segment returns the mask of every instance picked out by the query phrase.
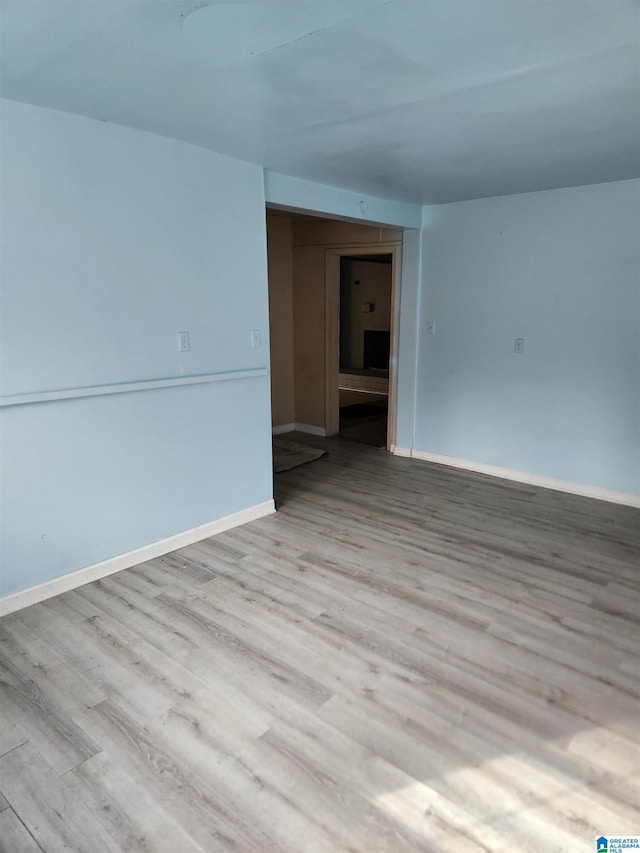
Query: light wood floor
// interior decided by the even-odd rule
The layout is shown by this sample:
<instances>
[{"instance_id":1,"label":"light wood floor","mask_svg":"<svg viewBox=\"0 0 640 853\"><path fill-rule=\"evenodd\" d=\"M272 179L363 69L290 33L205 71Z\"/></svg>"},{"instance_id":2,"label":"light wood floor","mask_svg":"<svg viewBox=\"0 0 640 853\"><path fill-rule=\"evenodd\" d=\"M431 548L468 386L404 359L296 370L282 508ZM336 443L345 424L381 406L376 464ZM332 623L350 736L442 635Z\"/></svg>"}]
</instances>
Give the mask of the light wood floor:
<instances>
[{"instance_id":1,"label":"light wood floor","mask_svg":"<svg viewBox=\"0 0 640 853\"><path fill-rule=\"evenodd\" d=\"M278 514L1 619L0 623L0 848L4 851L136 851L178 853L221 851L560 851L592 853L596 834L640 833L639 595L640 513L634 510L432 466L343 441L296 437L330 449L329 457L276 477Z\"/></svg>"}]
</instances>

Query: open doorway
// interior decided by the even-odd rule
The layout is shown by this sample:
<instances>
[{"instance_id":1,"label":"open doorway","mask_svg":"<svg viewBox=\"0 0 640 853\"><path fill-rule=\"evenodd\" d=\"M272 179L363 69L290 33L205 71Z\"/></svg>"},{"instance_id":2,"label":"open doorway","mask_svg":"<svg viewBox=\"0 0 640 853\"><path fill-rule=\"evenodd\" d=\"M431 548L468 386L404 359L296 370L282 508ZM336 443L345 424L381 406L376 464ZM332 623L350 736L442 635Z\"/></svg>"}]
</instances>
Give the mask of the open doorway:
<instances>
[{"instance_id":1,"label":"open doorway","mask_svg":"<svg viewBox=\"0 0 640 853\"><path fill-rule=\"evenodd\" d=\"M322 437L340 434L340 406L376 404L375 415L381 426L376 436L366 439L371 445L392 449L395 442L396 335L399 311L402 230L344 221L268 208L267 213L272 409L272 427L275 436L296 431ZM358 394L354 372L340 399L340 326L341 306L341 265L343 281L350 276L362 282L366 278L357 271L375 269L391 279L391 285L386 284L384 297L377 292L369 298L352 297L371 306L362 329L362 359L353 364L343 352L343 367L362 371ZM373 382L374 373L383 382L375 401L365 396L374 389L361 386L367 381ZM353 413L360 415L362 410L343 413L343 422ZM347 390L359 395L349 402ZM346 436L350 428L343 423Z\"/></svg>"},{"instance_id":2,"label":"open doorway","mask_svg":"<svg viewBox=\"0 0 640 853\"><path fill-rule=\"evenodd\" d=\"M340 259L339 408L339 435L374 447L387 448L387 439L392 303L392 254L342 255Z\"/></svg>"},{"instance_id":3,"label":"open doorway","mask_svg":"<svg viewBox=\"0 0 640 853\"><path fill-rule=\"evenodd\" d=\"M376 245L326 249L326 301L325 310L327 334L326 361L326 422L328 435L340 434L390 451L395 445L397 394L397 359L400 292L401 241L382 240ZM358 347L362 345L362 362L356 359L356 367L348 373L340 366L341 316L348 308L346 304L341 305L347 275L352 277L353 305L350 310L360 316ZM346 413L340 410L351 404L375 406L378 410L355 409ZM368 400L362 395L350 401L344 391L352 391L372 395ZM370 420L351 425L346 423L352 411L356 420L361 416ZM365 269L371 286L363 288ZM367 313L373 316L362 319Z\"/></svg>"}]
</instances>

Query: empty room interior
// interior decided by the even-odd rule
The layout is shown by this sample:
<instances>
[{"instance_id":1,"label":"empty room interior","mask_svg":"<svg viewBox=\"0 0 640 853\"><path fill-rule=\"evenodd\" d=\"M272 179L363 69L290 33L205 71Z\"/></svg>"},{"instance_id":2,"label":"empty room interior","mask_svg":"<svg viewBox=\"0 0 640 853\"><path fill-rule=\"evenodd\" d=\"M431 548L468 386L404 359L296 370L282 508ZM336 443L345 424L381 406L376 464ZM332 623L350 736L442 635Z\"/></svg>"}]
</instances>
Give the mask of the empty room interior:
<instances>
[{"instance_id":1,"label":"empty room interior","mask_svg":"<svg viewBox=\"0 0 640 853\"><path fill-rule=\"evenodd\" d=\"M640 4L635 0L204 0L0 0L0 852L5 853L211 853L215 851L561 851L580 853L640 848Z\"/></svg>"}]
</instances>

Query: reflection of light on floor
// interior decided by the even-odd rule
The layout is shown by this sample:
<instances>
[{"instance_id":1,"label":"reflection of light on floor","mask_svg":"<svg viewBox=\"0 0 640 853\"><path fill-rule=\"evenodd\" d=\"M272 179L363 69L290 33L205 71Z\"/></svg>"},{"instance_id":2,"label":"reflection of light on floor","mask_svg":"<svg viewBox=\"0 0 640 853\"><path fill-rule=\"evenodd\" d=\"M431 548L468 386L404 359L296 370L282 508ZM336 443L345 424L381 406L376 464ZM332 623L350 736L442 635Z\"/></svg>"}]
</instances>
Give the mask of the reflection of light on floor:
<instances>
[{"instance_id":1,"label":"reflection of light on floor","mask_svg":"<svg viewBox=\"0 0 640 853\"><path fill-rule=\"evenodd\" d=\"M540 849L578 853L593 850L593 838L614 827L617 834L634 833L638 828L633 823L634 809L610 798L599 788L593 774L584 773L584 779L565 775L561 768L565 767L573 774L572 759L561 747L541 744L539 755L507 755L496 757L471 767L459 767L434 780L432 786L417 781L375 796L375 805L397 824L442 851L492 850L516 853ZM625 781L629 786L625 796L640 795L640 775L629 775ZM610 733L595 727L589 734L606 739ZM584 845L576 847L576 835L584 838ZM581 732L576 738L590 740L587 732Z\"/></svg>"},{"instance_id":2,"label":"reflection of light on floor","mask_svg":"<svg viewBox=\"0 0 640 853\"><path fill-rule=\"evenodd\" d=\"M444 838L446 816L449 809L446 799L427 786L417 781L407 786L381 794L375 798L375 805L396 823L409 830L420 838L432 843L441 842Z\"/></svg>"}]
</instances>

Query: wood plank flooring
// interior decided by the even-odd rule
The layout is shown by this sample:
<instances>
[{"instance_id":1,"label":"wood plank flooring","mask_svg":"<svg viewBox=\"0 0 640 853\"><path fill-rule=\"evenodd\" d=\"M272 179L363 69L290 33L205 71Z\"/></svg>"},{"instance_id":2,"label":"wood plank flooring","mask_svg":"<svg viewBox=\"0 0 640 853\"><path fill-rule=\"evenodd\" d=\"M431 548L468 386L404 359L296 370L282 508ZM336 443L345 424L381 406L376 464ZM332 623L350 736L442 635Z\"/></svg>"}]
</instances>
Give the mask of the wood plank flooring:
<instances>
[{"instance_id":1,"label":"wood plank flooring","mask_svg":"<svg viewBox=\"0 0 640 853\"><path fill-rule=\"evenodd\" d=\"M0 850L12 853L39 851L182 853L221 851L559 851L592 853L597 834L640 834L640 511L403 459L346 441L295 435L296 440L329 449L329 457L276 477L277 514L0 619Z\"/></svg>"}]
</instances>

